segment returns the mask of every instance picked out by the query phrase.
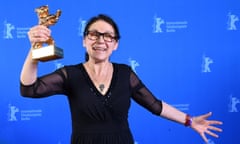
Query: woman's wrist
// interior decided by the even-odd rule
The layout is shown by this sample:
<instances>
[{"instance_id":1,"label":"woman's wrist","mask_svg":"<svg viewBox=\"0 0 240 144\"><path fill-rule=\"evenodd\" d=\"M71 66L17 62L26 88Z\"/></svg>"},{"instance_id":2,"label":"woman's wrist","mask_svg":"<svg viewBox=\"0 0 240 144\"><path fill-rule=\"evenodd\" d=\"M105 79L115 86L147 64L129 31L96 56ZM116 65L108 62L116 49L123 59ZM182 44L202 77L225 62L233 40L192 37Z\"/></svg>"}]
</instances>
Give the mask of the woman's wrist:
<instances>
[{"instance_id":1,"label":"woman's wrist","mask_svg":"<svg viewBox=\"0 0 240 144\"><path fill-rule=\"evenodd\" d=\"M191 127L193 119L189 114L186 114L185 121L184 125L187 127Z\"/></svg>"}]
</instances>

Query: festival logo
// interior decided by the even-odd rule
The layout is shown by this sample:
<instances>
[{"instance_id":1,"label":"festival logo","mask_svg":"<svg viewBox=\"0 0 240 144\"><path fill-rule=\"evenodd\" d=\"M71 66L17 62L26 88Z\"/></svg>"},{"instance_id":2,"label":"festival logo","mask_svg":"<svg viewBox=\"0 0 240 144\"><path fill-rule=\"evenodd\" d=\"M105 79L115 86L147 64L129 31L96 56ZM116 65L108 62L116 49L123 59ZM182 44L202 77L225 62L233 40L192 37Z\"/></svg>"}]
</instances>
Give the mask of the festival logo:
<instances>
[{"instance_id":1,"label":"festival logo","mask_svg":"<svg viewBox=\"0 0 240 144\"><path fill-rule=\"evenodd\" d=\"M42 117L42 110L40 109L30 109L22 110L16 106L11 104L8 104L8 121L20 121L18 120L22 121L31 120L33 118L38 117Z\"/></svg>"},{"instance_id":2,"label":"festival logo","mask_svg":"<svg viewBox=\"0 0 240 144\"><path fill-rule=\"evenodd\" d=\"M162 33L163 31L161 26L165 23L163 19L161 17L157 17L155 14L154 18L153 31L153 33Z\"/></svg>"},{"instance_id":3,"label":"festival logo","mask_svg":"<svg viewBox=\"0 0 240 144\"><path fill-rule=\"evenodd\" d=\"M238 112L237 106L240 102L240 98L239 100L238 98L231 95L230 95L229 99L229 103L228 107L229 105L229 110L227 111L232 112Z\"/></svg>"},{"instance_id":4,"label":"festival logo","mask_svg":"<svg viewBox=\"0 0 240 144\"><path fill-rule=\"evenodd\" d=\"M237 30L236 23L238 20L239 22L239 17L237 15L233 14L230 12L229 11L228 16L227 29L230 30Z\"/></svg>"},{"instance_id":5,"label":"festival logo","mask_svg":"<svg viewBox=\"0 0 240 144\"><path fill-rule=\"evenodd\" d=\"M13 31L15 28L15 26L14 25L10 23L5 20L4 22L3 37L5 39L13 39L12 29Z\"/></svg>"},{"instance_id":6,"label":"festival logo","mask_svg":"<svg viewBox=\"0 0 240 144\"><path fill-rule=\"evenodd\" d=\"M163 18L156 15L154 15L153 19L154 21L152 26L153 28L152 32L155 33L171 32L177 32L177 30L184 29L186 29L188 26L188 22L186 21L168 21L164 19Z\"/></svg>"},{"instance_id":7,"label":"festival logo","mask_svg":"<svg viewBox=\"0 0 240 144\"><path fill-rule=\"evenodd\" d=\"M202 61L202 72L205 73L211 72L210 65L211 63L212 65L213 61L211 58L204 55L203 54Z\"/></svg>"},{"instance_id":8,"label":"festival logo","mask_svg":"<svg viewBox=\"0 0 240 144\"><path fill-rule=\"evenodd\" d=\"M141 65L137 62L138 61L131 59L133 58L129 58L128 60L131 67L134 72L137 73L136 71L136 67Z\"/></svg>"},{"instance_id":9,"label":"festival logo","mask_svg":"<svg viewBox=\"0 0 240 144\"><path fill-rule=\"evenodd\" d=\"M30 28L28 27L18 27L11 23L6 20L3 23L4 26L3 31L3 39L12 39L16 38L20 39L21 38L26 38L27 36L27 32L28 32Z\"/></svg>"},{"instance_id":10,"label":"festival logo","mask_svg":"<svg viewBox=\"0 0 240 144\"><path fill-rule=\"evenodd\" d=\"M87 21L81 18L79 18L79 23L78 34L79 36L83 36L83 34Z\"/></svg>"},{"instance_id":11,"label":"festival logo","mask_svg":"<svg viewBox=\"0 0 240 144\"><path fill-rule=\"evenodd\" d=\"M8 121L17 121L16 113L20 112L19 111L19 107L18 109L16 106L9 104L8 107Z\"/></svg>"}]
</instances>

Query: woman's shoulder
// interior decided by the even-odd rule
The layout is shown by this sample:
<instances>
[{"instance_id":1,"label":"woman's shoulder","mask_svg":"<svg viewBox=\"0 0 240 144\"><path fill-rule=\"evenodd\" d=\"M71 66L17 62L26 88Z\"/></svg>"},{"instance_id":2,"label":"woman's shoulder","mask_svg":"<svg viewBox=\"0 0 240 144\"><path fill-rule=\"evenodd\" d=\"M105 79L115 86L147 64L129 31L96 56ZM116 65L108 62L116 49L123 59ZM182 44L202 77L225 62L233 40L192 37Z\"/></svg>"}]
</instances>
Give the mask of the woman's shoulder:
<instances>
[{"instance_id":1,"label":"woman's shoulder","mask_svg":"<svg viewBox=\"0 0 240 144\"><path fill-rule=\"evenodd\" d=\"M130 68L130 66L126 64L122 63L118 63L115 62L111 63L115 66L123 68Z\"/></svg>"},{"instance_id":2,"label":"woman's shoulder","mask_svg":"<svg viewBox=\"0 0 240 144\"><path fill-rule=\"evenodd\" d=\"M57 70L57 72L63 73L65 76L66 77L71 78L75 78L76 76L80 76L83 72L83 67L82 63L78 63L80 64L73 64L65 65Z\"/></svg>"},{"instance_id":3,"label":"woman's shoulder","mask_svg":"<svg viewBox=\"0 0 240 144\"><path fill-rule=\"evenodd\" d=\"M129 65L122 63L113 63L114 68L118 69L119 70L131 71L131 67Z\"/></svg>"},{"instance_id":4,"label":"woman's shoulder","mask_svg":"<svg viewBox=\"0 0 240 144\"><path fill-rule=\"evenodd\" d=\"M58 70L63 71L64 71L68 73L71 72L69 73L75 72L81 70L83 66L82 67L82 63L77 63L79 64L71 64L65 65L58 69L57 71L60 71Z\"/></svg>"}]
</instances>

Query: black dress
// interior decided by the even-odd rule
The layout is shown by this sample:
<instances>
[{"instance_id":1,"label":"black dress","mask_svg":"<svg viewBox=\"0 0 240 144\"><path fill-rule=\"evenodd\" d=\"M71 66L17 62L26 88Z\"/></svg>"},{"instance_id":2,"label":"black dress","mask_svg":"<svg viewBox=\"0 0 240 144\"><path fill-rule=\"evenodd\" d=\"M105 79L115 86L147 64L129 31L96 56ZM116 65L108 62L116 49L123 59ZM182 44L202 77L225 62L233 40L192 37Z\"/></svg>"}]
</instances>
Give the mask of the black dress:
<instances>
[{"instance_id":1,"label":"black dress","mask_svg":"<svg viewBox=\"0 0 240 144\"><path fill-rule=\"evenodd\" d=\"M150 111L155 114L160 115L162 108L162 102L156 99L148 89L144 85L130 67L124 64L119 64L113 63L114 70L110 86L106 94L102 95L94 85L84 67L82 63L81 64L66 66L50 74L38 78L34 84L26 86L21 83L21 96L36 98L45 97L56 94L63 94L68 97L72 119L72 133L71 144L133 144L134 142L133 137L129 128L128 119L128 115L131 99L132 98L138 103Z\"/></svg>"}]
</instances>

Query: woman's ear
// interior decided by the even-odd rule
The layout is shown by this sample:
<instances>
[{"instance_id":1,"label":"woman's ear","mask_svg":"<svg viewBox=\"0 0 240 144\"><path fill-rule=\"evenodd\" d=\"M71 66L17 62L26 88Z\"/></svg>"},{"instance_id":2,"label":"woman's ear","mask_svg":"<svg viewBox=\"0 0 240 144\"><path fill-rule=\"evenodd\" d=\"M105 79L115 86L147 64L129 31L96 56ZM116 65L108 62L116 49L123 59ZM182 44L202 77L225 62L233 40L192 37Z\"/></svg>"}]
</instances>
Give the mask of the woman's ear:
<instances>
[{"instance_id":1,"label":"woman's ear","mask_svg":"<svg viewBox=\"0 0 240 144\"><path fill-rule=\"evenodd\" d=\"M83 47L85 48L86 47L85 40L83 40L82 43Z\"/></svg>"},{"instance_id":2,"label":"woman's ear","mask_svg":"<svg viewBox=\"0 0 240 144\"><path fill-rule=\"evenodd\" d=\"M117 50L118 46L118 42L116 42L114 48L113 49L114 51Z\"/></svg>"}]
</instances>

